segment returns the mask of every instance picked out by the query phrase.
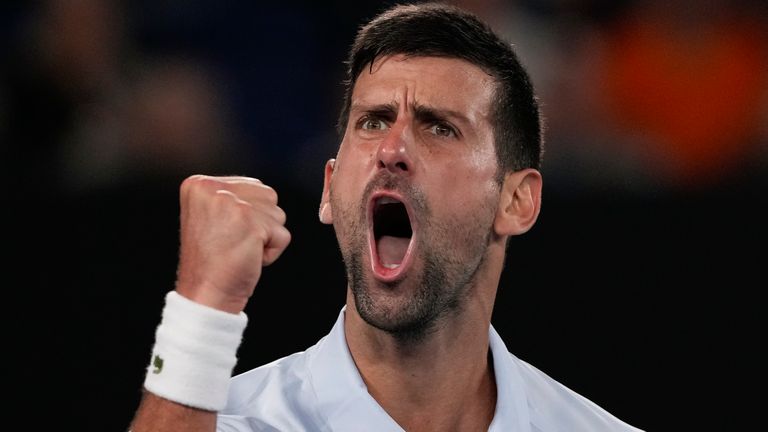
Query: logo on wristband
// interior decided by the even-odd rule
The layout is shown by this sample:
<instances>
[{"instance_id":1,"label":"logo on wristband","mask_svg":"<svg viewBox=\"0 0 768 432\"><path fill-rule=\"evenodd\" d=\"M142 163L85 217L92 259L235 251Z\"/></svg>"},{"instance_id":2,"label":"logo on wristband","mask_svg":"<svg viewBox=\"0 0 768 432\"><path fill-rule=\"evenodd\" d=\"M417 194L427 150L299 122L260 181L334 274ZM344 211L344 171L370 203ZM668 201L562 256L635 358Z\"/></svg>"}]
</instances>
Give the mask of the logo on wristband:
<instances>
[{"instance_id":1,"label":"logo on wristband","mask_svg":"<svg viewBox=\"0 0 768 432\"><path fill-rule=\"evenodd\" d=\"M163 366L163 360L160 356L156 354L153 359L153 364L154 368L152 372L155 374L159 374L162 370Z\"/></svg>"}]
</instances>

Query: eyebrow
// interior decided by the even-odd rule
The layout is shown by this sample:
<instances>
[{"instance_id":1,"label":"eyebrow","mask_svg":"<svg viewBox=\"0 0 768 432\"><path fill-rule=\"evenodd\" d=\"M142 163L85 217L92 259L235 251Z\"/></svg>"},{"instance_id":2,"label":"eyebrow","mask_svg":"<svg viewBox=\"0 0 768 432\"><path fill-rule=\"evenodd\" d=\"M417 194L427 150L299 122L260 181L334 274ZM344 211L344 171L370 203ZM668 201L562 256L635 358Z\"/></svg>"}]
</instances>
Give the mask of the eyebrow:
<instances>
[{"instance_id":1,"label":"eyebrow","mask_svg":"<svg viewBox=\"0 0 768 432\"><path fill-rule=\"evenodd\" d=\"M350 112L361 112L375 115L388 117L396 115L398 110L397 105L393 103L383 104L370 105L357 103L353 103L350 109Z\"/></svg>"},{"instance_id":2,"label":"eyebrow","mask_svg":"<svg viewBox=\"0 0 768 432\"><path fill-rule=\"evenodd\" d=\"M414 116L419 122L427 122L439 120L453 120L463 125L469 126L473 124L466 116L459 112L453 110L438 108L433 106L416 103L412 105ZM393 103L369 105L357 103L353 103L350 112L362 112L370 114L385 116L395 116L398 111L398 105Z\"/></svg>"},{"instance_id":3,"label":"eyebrow","mask_svg":"<svg viewBox=\"0 0 768 432\"><path fill-rule=\"evenodd\" d=\"M459 123L463 126L468 126L472 124L466 116L456 111L434 107L429 105L425 105L416 103L413 108L416 119L422 122L426 122L438 120L452 120Z\"/></svg>"}]
</instances>

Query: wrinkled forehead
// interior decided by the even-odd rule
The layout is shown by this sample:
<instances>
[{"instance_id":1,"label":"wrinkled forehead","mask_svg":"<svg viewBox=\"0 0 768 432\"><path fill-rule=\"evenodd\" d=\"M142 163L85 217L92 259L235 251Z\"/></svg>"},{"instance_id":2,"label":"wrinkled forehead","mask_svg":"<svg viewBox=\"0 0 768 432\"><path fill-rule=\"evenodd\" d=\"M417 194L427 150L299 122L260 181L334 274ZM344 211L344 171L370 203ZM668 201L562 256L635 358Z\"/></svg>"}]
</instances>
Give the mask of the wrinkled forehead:
<instances>
[{"instance_id":1,"label":"wrinkled forehead","mask_svg":"<svg viewBox=\"0 0 768 432\"><path fill-rule=\"evenodd\" d=\"M421 105L433 106L442 109L463 113L469 117L487 117L496 87L496 80L477 66L463 59L444 57L411 57L399 54L378 58L362 69L355 82L350 103L352 107L385 104L406 108Z\"/></svg>"}]
</instances>

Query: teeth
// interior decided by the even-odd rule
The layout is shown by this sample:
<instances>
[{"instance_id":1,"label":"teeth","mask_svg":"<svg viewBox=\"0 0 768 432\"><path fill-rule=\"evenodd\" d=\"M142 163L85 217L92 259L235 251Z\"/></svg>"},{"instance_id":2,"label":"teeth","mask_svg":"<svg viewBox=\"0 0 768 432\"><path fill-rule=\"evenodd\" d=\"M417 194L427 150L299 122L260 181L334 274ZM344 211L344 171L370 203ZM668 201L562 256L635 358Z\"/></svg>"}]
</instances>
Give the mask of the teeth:
<instances>
[{"instance_id":1,"label":"teeth","mask_svg":"<svg viewBox=\"0 0 768 432\"><path fill-rule=\"evenodd\" d=\"M390 197L380 197L378 201L379 204L384 204L399 203L400 201Z\"/></svg>"},{"instance_id":2,"label":"teeth","mask_svg":"<svg viewBox=\"0 0 768 432\"><path fill-rule=\"evenodd\" d=\"M400 265L398 264L383 264L383 266L389 269L393 269L398 267Z\"/></svg>"}]
</instances>

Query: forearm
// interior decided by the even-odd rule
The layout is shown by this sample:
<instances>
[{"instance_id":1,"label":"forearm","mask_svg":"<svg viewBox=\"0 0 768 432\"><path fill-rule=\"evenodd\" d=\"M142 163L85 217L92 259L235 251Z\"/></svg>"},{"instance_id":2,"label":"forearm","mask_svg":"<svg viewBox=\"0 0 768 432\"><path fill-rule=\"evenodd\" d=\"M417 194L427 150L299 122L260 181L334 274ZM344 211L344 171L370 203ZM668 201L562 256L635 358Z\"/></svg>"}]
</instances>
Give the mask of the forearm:
<instances>
[{"instance_id":1,"label":"forearm","mask_svg":"<svg viewBox=\"0 0 768 432\"><path fill-rule=\"evenodd\" d=\"M145 390L141 402L130 427L130 432L213 432L216 428L216 413L189 407L160 397Z\"/></svg>"},{"instance_id":2,"label":"forearm","mask_svg":"<svg viewBox=\"0 0 768 432\"><path fill-rule=\"evenodd\" d=\"M277 193L259 180L245 177L225 177L191 176L183 182L180 190L181 218L181 244L176 289L168 293L161 323L156 332L156 339L144 384L144 395L131 425L132 432L215 431L216 413L226 405L229 380L237 359L236 354L248 319L243 310L261 275L262 267L275 261L290 242L290 233L284 228L285 214L277 205Z\"/></svg>"},{"instance_id":3,"label":"forearm","mask_svg":"<svg viewBox=\"0 0 768 432\"><path fill-rule=\"evenodd\" d=\"M142 400L133 422L133 432L154 431L214 431L216 422L216 413L225 407L229 382L236 359L236 354L247 320L244 313L232 314L201 305L172 291L167 294L161 323L156 331L156 342L152 352L152 360L145 377Z\"/></svg>"}]
</instances>

